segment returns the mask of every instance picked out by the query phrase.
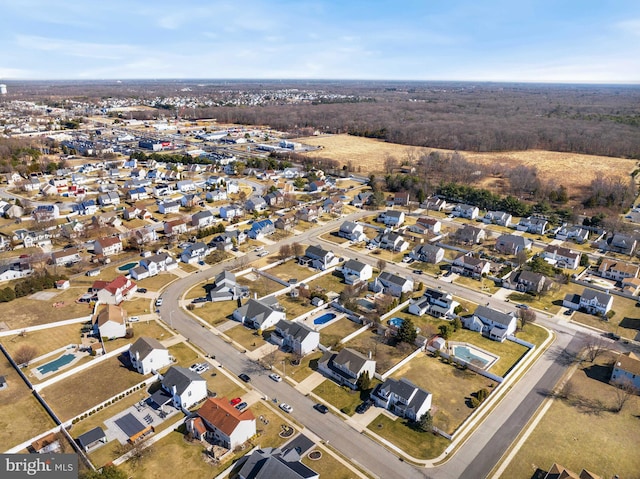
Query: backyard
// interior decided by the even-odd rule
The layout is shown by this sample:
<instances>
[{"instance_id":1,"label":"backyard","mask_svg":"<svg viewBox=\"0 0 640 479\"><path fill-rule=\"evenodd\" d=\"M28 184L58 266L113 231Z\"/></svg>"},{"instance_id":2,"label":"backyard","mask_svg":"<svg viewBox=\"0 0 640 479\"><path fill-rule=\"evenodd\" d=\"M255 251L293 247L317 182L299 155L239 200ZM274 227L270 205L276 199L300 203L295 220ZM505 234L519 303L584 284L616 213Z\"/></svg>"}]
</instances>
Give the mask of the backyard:
<instances>
[{"instance_id":1,"label":"backyard","mask_svg":"<svg viewBox=\"0 0 640 479\"><path fill-rule=\"evenodd\" d=\"M336 459L325 450L316 447L311 449L301 460L301 462L319 474L320 477L334 479L355 479L359 477L350 470L346 468L343 464ZM322 453L322 457L318 460L313 460L308 457L310 451L319 451Z\"/></svg>"},{"instance_id":2,"label":"backyard","mask_svg":"<svg viewBox=\"0 0 640 479\"><path fill-rule=\"evenodd\" d=\"M500 477L507 479L530 479L537 469L548 470L555 461L578 474L584 468L603 477L636 477L640 467L637 452L631 445L640 444L640 429L637 424L640 413L640 399L637 395L631 396L620 412L610 412L617 401L615 388L608 384L613 356L608 353L598 357L594 363L586 362L580 365L559 397L555 398L550 408Z\"/></svg>"},{"instance_id":3,"label":"backyard","mask_svg":"<svg viewBox=\"0 0 640 479\"><path fill-rule=\"evenodd\" d=\"M381 374L388 370L414 351L416 348L405 343L399 343L396 347L394 338L386 338L371 331L367 330L342 345L345 347L351 348L366 356L371 353L373 358L376 362L376 372Z\"/></svg>"},{"instance_id":4,"label":"backyard","mask_svg":"<svg viewBox=\"0 0 640 479\"><path fill-rule=\"evenodd\" d=\"M252 293L256 293L258 297L261 297L269 295L284 288L285 286L262 275L255 273L248 273L247 275L237 278L237 283L240 285L249 287Z\"/></svg>"},{"instance_id":5,"label":"backyard","mask_svg":"<svg viewBox=\"0 0 640 479\"><path fill-rule=\"evenodd\" d=\"M283 294L278 296L278 301L286 310L287 317L290 319L293 319L314 309L316 307L310 304L310 300L306 298L299 297L293 298L287 294Z\"/></svg>"},{"instance_id":6,"label":"backyard","mask_svg":"<svg viewBox=\"0 0 640 479\"><path fill-rule=\"evenodd\" d=\"M451 435L473 411L470 405L471 394L483 388L489 391L498 383L471 371L463 369L447 363L444 359L434 357L429 354L420 354L398 370L391 376L397 379L405 378L433 394L433 403L431 412L433 416L433 424Z\"/></svg>"},{"instance_id":7,"label":"backyard","mask_svg":"<svg viewBox=\"0 0 640 479\"><path fill-rule=\"evenodd\" d=\"M334 347L345 337L363 327L363 325L354 322L345 317L344 317L321 329L320 330L320 343L327 347Z\"/></svg>"},{"instance_id":8,"label":"backyard","mask_svg":"<svg viewBox=\"0 0 640 479\"><path fill-rule=\"evenodd\" d=\"M283 280L287 281L293 277L299 281L303 281L310 276L317 272L305 266L301 266L294 260L290 260L285 263L279 265L269 269L266 272Z\"/></svg>"},{"instance_id":9,"label":"backyard","mask_svg":"<svg viewBox=\"0 0 640 479\"><path fill-rule=\"evenodd\" d=\"M307 283L309 287L311 292L318 288L322 290L327 292L332 291L338 294L342 292L346 285L343 279L342 274L335 272L325 274L322 276L308 283Z\"/></svg>"},{"instance_id":10,"label":"backyard","mask_svg":"<svg viewBox=\"0 0 640 479\"><path fill-rule=\"evenodd\" d=\"M80 342L82 324L72 324L43 330L30 332L13 336L1 337L0 341L7 351L13 356L18 349L24 346L30 346L35 348L37 356L43 355L47 353L70 344L76 344Z\"/></svg>"}]
</instances>

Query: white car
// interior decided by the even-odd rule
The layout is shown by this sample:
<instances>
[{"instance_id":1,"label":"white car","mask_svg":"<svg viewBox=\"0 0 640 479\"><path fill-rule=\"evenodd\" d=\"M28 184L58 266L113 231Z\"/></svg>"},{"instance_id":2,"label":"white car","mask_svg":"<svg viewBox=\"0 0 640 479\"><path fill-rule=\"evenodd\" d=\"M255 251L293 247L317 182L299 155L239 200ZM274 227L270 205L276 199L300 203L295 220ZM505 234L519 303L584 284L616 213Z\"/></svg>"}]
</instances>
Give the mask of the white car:
<instances>
[{"instance_id":1,"label":"white car","mask_svg":"<svg viewBox=\"0 0 640 479\"><path fill-rule=\"evenodd\" d=\"M263 251L257 254L258 257L263 257L269 254L267 251Z\"/></svg>"},{"instance_id":2,"label":"white car","mask_svg":"<svg viewBox=\"0 0 640 479\"><path fill-rule=\"evenodd\" d=\"M271 373L270 375L269 373L269 378L270 378L276 382L281 382L282 380L281 376L275 373Z\"/></svg>"},{"instance_id":3,"label":"white car","mask_svg":"<svg viewBox=\"0 0 640 479\"><path fill-rule=\"evenodd\" d=\"M291 406L286 403L281 403L279 406L282 410L288 413L291 413L293 409L292 406Z\"/></svg>"},{"instance_id":4,"label":"white car","mask_svg":"<svg viewBox=\"0 0 640 479\"><path fill-rule=\"evenodd\" d=\"M202 363L196 368L195 372L198 374L201 374L209 370L210 369L210 365L207 363Z\"/></svg>"},{"instance_id":5,"label":"white car","mask_svg":"<svg viewBox=\"0 0 640 479\"><path fill-rule=\"evenodd\" d=\"M155 303L157 307L161 306L163 303L163 298L158 298Z\"/></svg>"},{"instance_id":6,"label":"white car","mask_svg":"<svg viewBox=\"0 0 640 479\"><path fill-rule=\"evenodd\" d=\"M139 317L137 316L131 316L133 317L129 317L128 320L130 322L139 322Z\"/></svg>"}]
</instances>

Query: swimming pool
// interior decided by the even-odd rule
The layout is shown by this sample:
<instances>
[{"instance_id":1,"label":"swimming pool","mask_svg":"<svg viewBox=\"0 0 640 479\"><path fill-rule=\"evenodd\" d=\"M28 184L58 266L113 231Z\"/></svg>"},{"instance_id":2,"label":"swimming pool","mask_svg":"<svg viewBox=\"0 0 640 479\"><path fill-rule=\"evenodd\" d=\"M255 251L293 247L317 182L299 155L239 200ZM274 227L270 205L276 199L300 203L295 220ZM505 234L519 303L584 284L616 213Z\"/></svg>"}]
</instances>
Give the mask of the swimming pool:
<instances>
[{"instance_id":1,"label":"swimming pool","mask_svg":"<svg viewBox=\"0 0 640 479\"><path fill-rule=\"evenodd\" d=\"M314 320L314 324L318 325L327 323L336 317L336 314L332 313L327 313L315 319Z\"/></svg>"},{"instance_id":2,"label":"swimming pool","mask_svg":"<svg viewBox=\"0 0 640 479\"><path fill-rule=\"evenodd\" d=\"M137 266L138 263L136 262L132 262L121 266L117 269L120 271L127 271Z\"/></svg>"},{"instance_id":3,"label":"swimming pool","mask_svg":"<svg viewBox=\"0 0 640 479\"><path fill-rule=\"evenodd\" d=\"M398 317L394 317L388 320L388 324L397 328L400 328L404 322L404 319Z\"/></svg>"},{"instance_id":4,"label":"swimming pool","mask_svg":"<svg viewBox=\"0 0 640 479\"><path fill-rule=\"evenodd\" d=\"M452 353L455 357L475 366L486 370L497 361L499 357L467 343L459 343L451 345L450 346Z\"/></svg>"},{"instance_id":5,"label":"swimming pool","mask_svg":"<svg viewBox=\"0 0 640 479\"><path fill-rule=\"evenodd\" d=\"M56 371L60 368L65 366L75 359L75 354L64 354L56 359L39 367L35 368L43 375L52 372Z\"/></svg>"}]
</instances>

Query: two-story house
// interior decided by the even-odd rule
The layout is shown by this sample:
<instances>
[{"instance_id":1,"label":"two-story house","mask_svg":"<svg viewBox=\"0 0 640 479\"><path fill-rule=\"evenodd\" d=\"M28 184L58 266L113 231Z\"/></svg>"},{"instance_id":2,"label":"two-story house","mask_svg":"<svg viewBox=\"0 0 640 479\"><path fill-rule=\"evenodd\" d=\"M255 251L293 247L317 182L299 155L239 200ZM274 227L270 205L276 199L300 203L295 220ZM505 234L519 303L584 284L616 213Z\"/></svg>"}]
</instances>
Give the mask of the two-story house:
<instances>
[{"instance_id":1,"label":"two-story house","mask_svg":"<svg viewBox=\"0 0 640 479\"><path fill-rule=\"evenodd\" d=\"M258 196L254 196L250 198L245 202L245 209L250 212L261 212L266 210L269 207L263 197Z\"/></svg>"},{"instance_id":2,"label":"two-story house","mask_svg":"<svg viewBox=\"0 0 640 479\"><path fill-rule=\"evenodd\" d=\"M93 333L104 339L122 338L126 336L127 313L124 309L114 304L105 304L99 308L92 318Z\"/></svg>"},{"instance_id":3,"label":"two-story house","mask_svg":"<svg viewBox=\"0 0 640 479\"><path fill-rule=\"evenodd\" d=\"M258 330L265 330L273 326L279 321L285 319L286 315L285 311L279 303L276 297L271 296L259 300L250 298L246 304L236 309L233 313L233 318L248 327Z\"/></svg>"},{"instance_id":4,"label":"two-story house","mask_svg":"<svg viewBox=\"0 0 640 479\"><path fill-rule=\"evenodd\" d=\"M205 228L210 226L215 223L215 218L212 213L208 210L204 210L193 214L191 218L191 226L198 228Z\"/></svg>"},{"instance_id":5,"label":"two-story house","mask_svg":"<svg viewBox=\"0 0 640 479\"><path fill-rule=\"evenodd\" d=\"M412 421L418 421L424 414L430 410L432 401L432 394L429 392L416 386L407 379L403 378L398 380L391 378L387 378L383 383L376 386L371 396L375 404L388 410L397 416L408 419Z\"/></svg>"},{"instance_id":6,"label":"two-story house","mask_svg":"<svg viewBox=\"0 0 640 479\"><path fill-rule=\"evenodd\" d=\"M517 225L516 228L519 231L524 231L529 233L542 235L547 231L548 225L548 221L542 218L529 217L527 218L522 218Z\"/></svg>"},{"instance_id":7,"label":"two-story house","mask_svg":"<svg viewBox=\"0 0 640 479\"><path fill-rule=\"evenodd\" d=\"M451 268L452 272L477 279L489 273L490 269L490 262L476 258L468 254L464 254L457 257L453 262Z\"/></svg>"},{"instance_id":8,"label":"two-story house","mask_svg":"<svg viewBox=\"0 0 640 479\"><path fill-rule=\"evenodd\" d=\"M264 219L266 220L255 221L252 224L250 229L248 233L249 238L258 240L275 232L275 226L273 222L269 219Z\"/></svg>"},{"instance_id":9,"label":"two-story house","mask_svg":"<svg viewBox=\"0 0 640 479\"><path fill-rule=\"evenodd\" d=\"M360 376L366 373L370 378L374 377L376 362L351 348L345 348L337 353L329 350L324 353L318 363L318 370L325 375L336 382L340 385L344 385L354 390L357 388L356 384Z\"/></svg>"},{"instance_id":10,"label":"two-story house","mask_svg":"<svg viewBox=\"0 0 640 479\"><path fill-rule=\"evenodd\" d=\"M479 305L471 318L479 320L483 325L482 333L493 340L503 342L508 335L512 335L516 330L517 326L517 320L513 313L503 313L487 306ZM462 324L465 325L465 319Z\"/></svg>"},{"instance_id":11,"label":"two-story house","mask_svg":"<svg viewBox=\"0 0 640 479\"><path fill-rule=\"evenodd\" d=\"M195 372L180 366L171 366L165 373L161 380L161 388L169 395L174 406L179 409L186 410L203 400L207 398L207 384L205 379Z\"/></svg>"},{"instance_id":12,"label":"two-story house","mask_svg":"<svg viewBox=\"0 0 640 479\"><path fill-rule=\"evenodd\" d=\"M131 299L137 288L137 284L121 274L112 281L105 284L103 288L97 291L97 297L99 302L105 304L113 304L118 305L123 301Z\"/></svg>"},{"instance_id":13,"label":"two-story house","mask_svg":"<svg viewBox=\"0 0 640 479\"><path fill-rule=\"evenodd\" d=\"M294 229L297 224L297 219L295 213L289 213L279 217L275 222L274 227L278 229L285 231L290 231Z\"/></svg>"},{"instance_id":14,"label":"two-story house","mask_svg":"<svg viewBox=\"0 0 640 479\"><path fill-rule=\"evenodd\" d=\"M413 291L414 285L413 280L409 277L406 278L389 272L384 271L369 285L369 289L375 292L382 292L399 298L404 293L409 293Z\"/></svg>"},{"instance_id":15,"label":"two-story house","mask_svg":"<svg viewBox=\"0 0 640 479\"><path fill-rule=\"evenodd\" d=\"M496 241L495 248L499 253L510 255L516 255L523 251L530 251L532 247L533 242L529 239L522 236L510 234L505 234L498 237Z\"/></svg>"},{"instance_id":16,"label":"two-story house","mask_svg":"<svg viewBox=\"0 0 640 479\"><path fill-rule=\"evenodd\" d=\"M437 318L444 317L448 318L453 317L455 313L455 309L459 304L450 293L444 291L427 288L423 296L418 299L412 301L408 309L409 313L419 316L423 316L425 314L429 314Z\"/></svg>"},{"instance_id":17,"label":"two-story house","mask_svg":"<svg viewBox=\"0 0 640 479\"><path fill-rule=\"evenodd\" d=\"M51 255L51 261L53 265L59 266L67 264L71 264L76 263L82 261L78 250L75 246L70 248L67 248L60 251L53 252Z\"/></svg>"},{"instance_id":18,"label":"two-story house","mask_svg":"<svg viewBox=\"0 0 640 479\"><path fill-rule=\"evenodd\" d=\"M153 371L157 371L171 364L172 362L168 349L162 345L159 341L154 338L148 337L140 337L129 347L129 357L133 368L141 374L146 375Z\"/></svg>"},{"instance_id":19,"label":"two-story house","mask_svg":"<svg viewBox=\"0 0 640 479\"><path fill-rule=\"evenodd\" d=\"M486 232L484 229L469 225L465 225L454 233L454 238L455 240L465 244L479 244L483 242L486 238Z\"/></svg>"},{"instance_id":20,"label":"two-story house","mask_svg":"<svg viewBox=\"0 0 640 479\"><path fill-rule=\"evenodd\" d=\"M169 236L173 236L181 234L186 233L188 227L186 221L183 219L174 219L176 220L165 221L163 227L164 234Z\"/></svg>"},{"instance_id":21,"label":"two-story house","mask_svg":"<svg viewBox=\"0 0 640 479\"><path fill-rule=\"evenodd\" d=\"M174 214L179 212L180 206L179 202L171 200L161 202L158 206L158 210L160 214Z\"/></svg>"},{"instance_id":22,"label":"two-story house","mask_svg":"<svg viewBox=\"0 0 640 479\"><path fill-rule=\"evenodd\" d=\"M476 219L479 214L479 208L473 205L463 204L459 204L454 207L453 212L454 215L463 218L472 219Z\"/></svg>"},{"instance_id":23,"label":"two-story house","mask_svg":"<svg viewBox=\"0 0 640 479\"><path fill-rule=\"evenodd\" d=\"M386 229L383 232L377 235L373 242L381 248L392 251L400 252L404 251L408 249L409 243L405 240L403 236L393 231Z\"/></svg>"},{"instance_id":24,"label":"two-story house","mask_svg":"<svg viewBox=\"0 0 640 479\"><path fill-rule=\"evenodd\" d=\"M603 258L598 268L598 272L601 277L614 280L615 281L621 281L627 278L636 278L640 270L638 265L634 264L621 262L613 259Z\"/></svg>"},{"instance_id":25,"label":"two-story house","mask_svg":"<svg viewBox=\"0 0 640 479\"><path fill-rule=\"evenodd\" d=\"M210 249L205 243L197 242L192 244L183 251L180 257L181 261L185 263L192 263L204 260L204 258L210 253Z\"/></svg>"},{"instance_id":26,"label":"two-story house","mask_svg":"<svg viewBox=\"0 0 640 479\"><path fill-rule=\"evenodd\" d=\"M580 265L581 254L566 248L554 245L548 245L542 253L542 257L549 263L560 268L575 269Z\"/></svg>"},{"instance_id":27,"label":"two-story house","mask_svg":"<svg viewBox=\"0 0 640 479\"><path fill-rule=\"evenodd\" d=\"M342 266L341 270L346 284L352 285L360 282L367 281L373 276L373 270L371 265L352 259L348 259Z\"/></svg>"},{"instance_id":28,"label":"two-story house","mask_svg":"<svg viewBox=\"0 0 640 479\"><path fill-rule=\"evenodd\" d=\"M339 263L339 258L334 255L332 251L325 250L318 246L310 245L305 251L305 255L297 260L301 265L308 266L315 269L324 270L331 268Z\"/></svg>"},{"instance_id":29,"label":"two-story house","mask_svg":"<svg viewBox=\"0 0 640 479\"><path fill-rule=\"evenodd\" d=\"M429 233L438 234L441 230L441 222L433 218L425 217L419 217L414 225L410 225L408 229L415 233L421 234L425 234Z\"/></svg>"},{"instance_id":30,"label":"two-story house","mask_svg":"<svg viewBox=\"0 0 640 479\"><path fill-rule=\"evenodd\" d=\"M387 210L379 215L377 221L384 223L387 226L394 227L398 227L402 225L405 220L405 216L404 212L395 210Z\"/></svg>"},{"instance_id":31,"label":"two-story house","mask_svg":"<svg viewBox=\"0 0 640 479\"><path fill-rule=\"evenodd\" d=\"M590 314L595 314L603 316L607 314L611 309L613 305L613 296L607 293L586 288L585 288L579 300L579 308L584 310Z\"/></svg>"},{"instance_id":32,"label":"two-story house","mask_svg":"<svg viewBox=\"0 0 640 479\"><path fill-rule=\"evenodd\" d=\"M274 332L269 339L283 348L291 350L297 355L304 356L310 353L318 347L320 339L320 333L302 323L284 320L281 320L276 323Z\"/></svg>"},{"instance_id":33,"label":"two-story house","mask_svg":"<svg viewBox=\"0 0 640 479\"><path fill-rule=\"evenodd\" d=\"M640 390L640 358L632 352L618 354L618 355L614 363L610 381L614 384L622 386L627 386L635 389L636 393Z\"/></svg>"},{"instance_id":34,"label":"two-story house","mask_svg":"<svg viewBox=\"0 0 640 479\"><path fill-rule=\"evenodd\" d=\"M423 245L418 245L412 250L410 254L413 259L427 263L436 264L443 261L445 253L444 249L438 246L431 244L421 244Z\"/></svg>"},{"instance_id":35,"label":"two-story house","mask_svg":"<svg viewBox=\"0 0 640 479\"><path fill-rule=\"evenodd\" d=\"M209 301L215 302L222 301L236 301L240 299L248 297L250 292L248 287L240 285L237 283L235 274L229 271L223 271L215 277L213 287L209 289L207 294Z\"/></svg>"},{"instance_id":36,"label":"two-story house","mask_svg":"<svg viewBox=\"0 0 640 479\"><path fill-rule=\"evenodd\" d=\"M354 242L359 242L364 241L368 238L364 232L364 228L362 224L356 222L350 221L346 221L342 223L338 232L338 236L348 239Z\"/></svg>"},{"instance_id":37,"label":"two-story house","mask_svg":"<svg viewBox=\"0 0 640 479\"><path fill-rule=\"evenodd\" d=\"M487 224L495 224L507 227L511 226L512 219L512 215L508 213L500 211L488 211L483 217L482 221Z\"/></svg>"},{"instance_id":38,"label":"two-story house","mask_svg":"<svg viewBox=\"0 0 640 479\"><path fill-rule=\"evenodd\" d=\"M589 231L585 228L575 225L570 226L564 225L555 233L555 238L562 241L572 240L578 243L583 243L588 240L589 236Z\"/></svg>"},{"instance_id":39,"label":"two-story house","mask_svg":"<svg viewBox=\"0 0 640 479\"><path fill-rule=\"evenodd\" d=\"M111 237L102 238L95 240L93 245L94 249L94 254L101 254L104 256L110 256L115 255L123 251L123 246L122 242L119 237L115 236Z\"/></svg>"},{"instance_id":40,"label":"two-story house","mask_svg":"<svg viewBox=\"0 0 640 479\"><path fill-rule=\"evenodd\" d=\"M503 282L504 287L522 292L540 293L542 291L549 285L549 280L542 274L524 270L518 270L511 273L508 279Z\"/></svg>"},{"instance_id":41,"label":"two-story house","mask_svg":"<svg viewBox=\"0 0 640 479\"><path fill-rule=\"evenodd\" d=\"M320 214L320 211L318 207L313 205L308 205L298 210L296 214L299 220L310 222L317 222Z\"/></svg>"},{"instance_id":42,"label":"two-story house","mask_svg":"<svg viewBox=\"0 0 640 479\"><path fill-rule=\"evenodd\" d=\"M116 191L110 191L105 193L98 196L98 201L101 206L106 206L111 205L116 206L120 204L120 197Z\"/></svg>"},{"instance_id":43,"label":"two-story house","mask_svg":"<svg viewBox=\"0 0 640 479\"><path fill-rule=\"evenodd\" d=\"M195 415L186 419L186 427L196 440L200 440L232 450L241 446L256 434L256 420L249 408L241 411L230 404L227 398L220 398L208 398L197 411ZM276 477L284 477L280 475Z\"/></svg>"}]
</instances>

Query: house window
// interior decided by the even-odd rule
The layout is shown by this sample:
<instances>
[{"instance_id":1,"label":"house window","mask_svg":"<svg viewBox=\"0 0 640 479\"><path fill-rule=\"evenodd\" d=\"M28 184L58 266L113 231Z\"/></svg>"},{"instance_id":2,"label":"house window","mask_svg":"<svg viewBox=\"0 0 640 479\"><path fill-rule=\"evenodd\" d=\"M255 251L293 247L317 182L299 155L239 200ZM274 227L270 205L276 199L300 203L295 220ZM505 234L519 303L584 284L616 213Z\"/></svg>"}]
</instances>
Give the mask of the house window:
<instances>
[{"instance_id":1,"label":"house window","mask_svg":"<svg viewBox=\"0 0 640 479\"><path fill-rule=\"evenodd\" d=\"M188 395L189 397L193 394L192 393L191 391L188 391Z\"/></svg>"}]
</instances>

